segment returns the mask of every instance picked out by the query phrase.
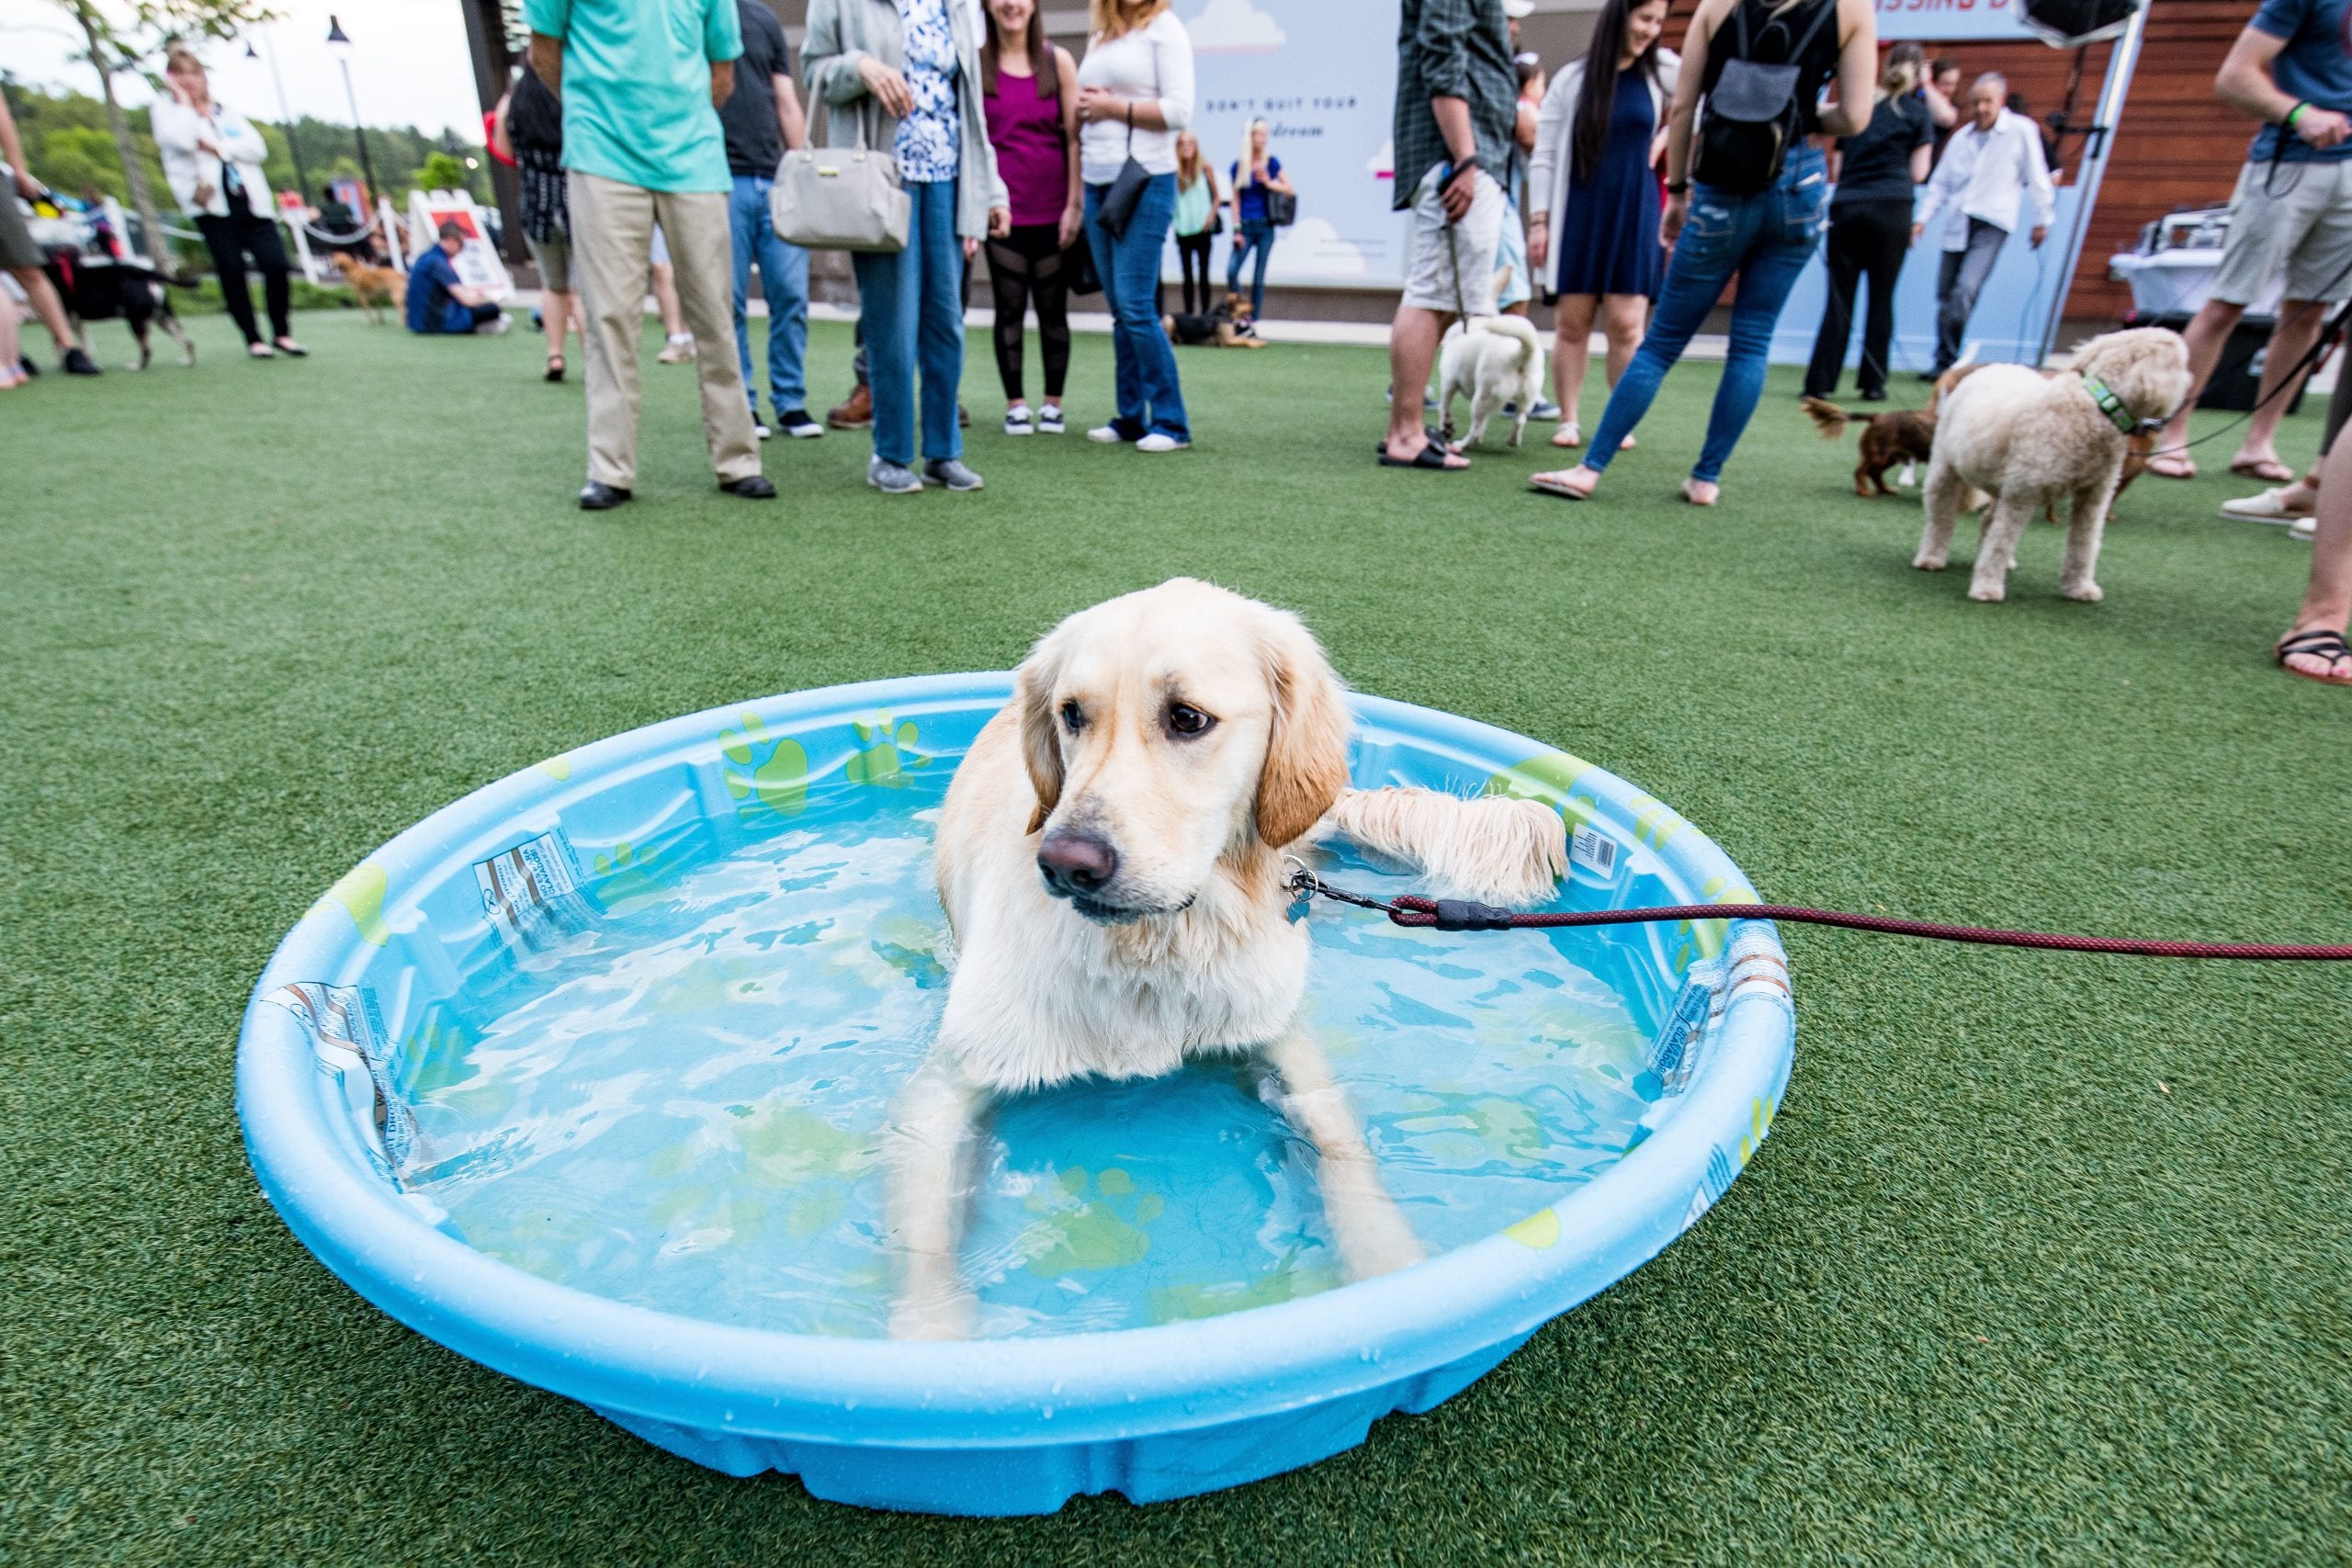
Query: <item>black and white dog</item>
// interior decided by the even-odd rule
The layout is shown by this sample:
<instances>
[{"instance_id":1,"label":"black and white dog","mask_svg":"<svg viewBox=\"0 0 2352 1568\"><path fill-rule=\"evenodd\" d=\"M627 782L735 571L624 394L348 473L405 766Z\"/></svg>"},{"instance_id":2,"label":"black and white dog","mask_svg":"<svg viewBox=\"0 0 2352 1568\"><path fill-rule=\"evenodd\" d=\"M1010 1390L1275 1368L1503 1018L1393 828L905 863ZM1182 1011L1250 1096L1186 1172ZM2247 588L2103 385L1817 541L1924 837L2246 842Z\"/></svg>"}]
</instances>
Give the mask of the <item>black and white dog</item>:
<instances>
[{"instance_id":1,"label":"black and white dog","mask_svg":"<svg viewBox=\"0 0 2352 1568\"><path fill-rule=\"evenodd\" d=\"M68 314L82 322L119 319L130 329L139 353L127 368L143 371L153 361L152 332L159 326L179 347L182 366L193 367L196 350L171 305L165 276L123 244L102 211L74 211L62 205L57 217L35 216L30 224L44 256L44 270L58 291Z\"/></svg>"}]
</instances>

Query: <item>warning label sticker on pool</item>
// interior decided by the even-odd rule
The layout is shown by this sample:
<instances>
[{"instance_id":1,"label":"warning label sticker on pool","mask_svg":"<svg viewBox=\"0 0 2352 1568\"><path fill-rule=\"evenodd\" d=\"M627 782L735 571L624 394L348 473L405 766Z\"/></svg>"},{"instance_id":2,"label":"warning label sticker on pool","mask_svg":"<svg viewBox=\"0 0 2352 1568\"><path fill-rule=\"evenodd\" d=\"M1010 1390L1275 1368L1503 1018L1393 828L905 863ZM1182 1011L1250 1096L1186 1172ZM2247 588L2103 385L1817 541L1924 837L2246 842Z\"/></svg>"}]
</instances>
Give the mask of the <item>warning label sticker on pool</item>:
<instances>
[{"instance_id":1,"label":"warning label sticker on pool","mask_svg":"<svg viewBox=\"0 0 2352 1568\"><path fill-rule=\"evenodd\" d=\"M484 908L512 946L525 953L537 953L591 928L595 913L581 891L571 852L559 829L534 838L472 866Z\"/></svg>"},{"instance_id":2,"label":"warning label sticker on pool","mask_svg":"<svg viewBox=\"0 0 2352 1568\"><path fill-rule=\"evenodd\" d=\"M316 982L297 982L271 993L269 999L295 1013L309 1029L322 1065L340 1070L354 1066L364 1072L371 1089L372 1118L384 1154L395 1172L407 1162L414 1147L414 1122L406 1106L395 1096L390 1077L391 1045L372 993L364 987L343 987Z\"/></svg>"},{"instance_id":3,"label":"warning label sticker on pool","mask_svg":"<svg viewBox=\"0 0 2352 1568\"><path fill-rule=\"evenodd\" d=\"M1577 827L1572 834L1569 846L1570 865L1584 867L1604 881L1612 875L1619 853L1619 847L1615 840L1589 827Z\"/></svg>"}]
</instances>

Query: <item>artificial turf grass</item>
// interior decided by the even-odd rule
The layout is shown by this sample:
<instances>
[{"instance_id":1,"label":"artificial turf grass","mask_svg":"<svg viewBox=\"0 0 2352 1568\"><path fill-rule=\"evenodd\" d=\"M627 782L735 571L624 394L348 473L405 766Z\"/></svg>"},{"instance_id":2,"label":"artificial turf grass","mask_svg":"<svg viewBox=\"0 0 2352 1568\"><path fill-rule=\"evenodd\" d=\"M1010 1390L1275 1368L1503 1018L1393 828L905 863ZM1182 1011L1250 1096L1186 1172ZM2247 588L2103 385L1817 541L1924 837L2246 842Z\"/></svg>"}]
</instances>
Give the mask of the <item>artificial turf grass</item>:
<instances>
[{"instance_id":1,"label":"artificial turf grass","mask_svg":"<svg viewBox=\"0 0 2352 1568\"><path fill-rule=\"evenodd\" d=\"M29 1561L1135 1561L1975 1559L2317 1560L2352 1540L2352 1179L2341 1156L2352 978L2335 970L2007 954L1791 928L1801 1044L1774 1136L1724 1203L1690 1235L1432 1415L1383 1421L1364 1448L1289 1477L1148 1510L1083 1498L1050 1520L975 1523L866 1514L813 1502L790 1480L718 1478L445 1351L369 1309L310 1259L260 1201L239 1149L230 1079L237 1016L270 947L323 887L385 839L470 788L573 745L674 714L834 680L1006 664L1061 613L1184 570L1298 607L1363 688L1470 714L1564 746L1644 784L1725 846L1766 896L1960 919L2099 931L2340 941L2352 892L2341 786L2352 704L2268 665L2309 557L2277 532L2212 520L2227 482L2136 484L2102 561L2103 605L2056 600L2057 533L2030 531L2005 606L1967 604L1963 572L1912 573L1917 504L1853 498L1849 450L1815 442L1780 373L1711 513L1675 502L1715 378L1682 367L1594 505L1525 494L1541 446L1453 476L1374 469L1384 365L1374 352L1316 346L1181 356L1199 446L1170 458L995 432L996 386L975 338L966 384L981 495L883 498L862 486L863 435L767 446L782 502L751 504L712 490L685 370L650 365L640 499L613 513L580 514L580 388L538 384L536 338L446 342L311 315L311 361L249 366L207 329L198 369L40 386L3 398L7 818L0 818L0 1280L6 1556ZM1080 336L1069 402L1074 430L1106 412L1108 344ZM846 383L847 333L820 323L809 356L818 405Z\"/></svg>"}]
</instances>

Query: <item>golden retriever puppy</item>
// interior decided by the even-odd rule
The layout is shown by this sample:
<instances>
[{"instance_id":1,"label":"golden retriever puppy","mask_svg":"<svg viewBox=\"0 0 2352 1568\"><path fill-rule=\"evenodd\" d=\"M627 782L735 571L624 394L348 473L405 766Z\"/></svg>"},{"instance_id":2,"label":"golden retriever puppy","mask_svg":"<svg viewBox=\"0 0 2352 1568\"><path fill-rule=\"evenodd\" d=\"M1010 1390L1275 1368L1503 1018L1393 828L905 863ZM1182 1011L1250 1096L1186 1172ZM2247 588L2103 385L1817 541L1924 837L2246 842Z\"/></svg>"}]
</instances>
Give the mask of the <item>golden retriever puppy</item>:
<instances>
[{"instance_id":1,"label":"golden retriever puppy","mask_svg":"<svg viewBox=\"0 0 2352 1568\"><path fill-rule=\"evenodd\" d=\"M888 1219L899 1269L891 1330L899 1337L960 1337L970 1333L974 1300L956 1266L965 1158L989 1099L1085 1077L1141 1078L1170 1073L1193 1055L1250 1055L1272 1079L1281 1111L1317 1150L1329 1232L1351 1279L1417 1263L1422 1248L1384 1187L1349 1103L1314 1040L1295 1025L1312 947L1306 924L1290 920L1282 850L1333 818L1326 831L1361 825L1374 849L1423 867L1464 897L1522 901L1548 891L1565 865L1565 828L1548 807L1499 796L1468 801L1431 791L1350 791L1345 690L1297 617L1201 581L1179 579L1075 614L1042 638L1018 671L1013 700L985 727L954 777L938 821L935 866L957 951L936 1045L902 1092L890 1131Z\"/></svg>"},{"instance_id":2,"label":"golden retriever puppy","mask_svg":"<svg viewBox=\"0 0 2352 1568\"><path fill-rule=\"evenodd\" d=\"M371 324L382 324L387 307L395 311L404 307L407 276L396 269L363 263L346 253L336 252L331 259L354 291Z\"/></svg>"},{"instance_id":3,"label":"golden retriever puppy","mask_svg":"<svg viewBox=\"0 0 2352 1568\"><path fill-rule=\"evenodd\" d=\"M2104 596L2094 576L2108 512L2134 431L2167 416L2187 394L2189 383L2185 347L2177 333L2148 327L2104 334L2082 347L2070 372L2049 376L2022 365L1978 367L1943 393L1923 497L1926 525L1913 565L1927 571L1945 569L1956 521L1973 488L1989 493L1969 597L1984 602L2001 601L2018 542L2030 520L2065 497L2071 503L2060 591L2070 599L2093 603Z\"/></svg>"}]
</instances>

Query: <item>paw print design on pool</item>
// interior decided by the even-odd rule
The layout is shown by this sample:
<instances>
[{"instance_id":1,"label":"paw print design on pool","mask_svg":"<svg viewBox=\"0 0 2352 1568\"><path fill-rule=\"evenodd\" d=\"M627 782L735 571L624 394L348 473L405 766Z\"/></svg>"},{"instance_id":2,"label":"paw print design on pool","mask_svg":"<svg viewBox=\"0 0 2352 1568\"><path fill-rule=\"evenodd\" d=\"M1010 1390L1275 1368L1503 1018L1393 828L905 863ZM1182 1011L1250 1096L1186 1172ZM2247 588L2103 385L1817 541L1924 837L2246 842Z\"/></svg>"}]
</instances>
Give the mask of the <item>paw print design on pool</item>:
<instances>
[{"instance_id":1,"label":"paw print design on pool","mask_svg":"<svg viewBox=\"0 0 2352 1568\"><path fill-rule=\"evenodd\" d=\"M1156 1192L1138 1191L1131 1173L1114 1166L1093 1175L1081 1166L1059 1170L1053 1185L1030 1193L1022 1206L1041 1217L1022 1235L1022 1249L1029 1254L1028 1272L1051 1280L1073 1271L1127 1268L1141 1262L1152 1246L1148 1227L1165 1212L1165 1200Z\"/></svg>"},{"instance_id":2,"label":"paw print design on pool","mask_svg":"<svg viewBox=\"0 0 2352 1568\"><path fill-rule=\"evenodd\" d=\"M806 748L790 737L771 737L757 712L746 709L741 716L739 728L721 728L718 737L722 757L722 775L740 818L746 820L797 815L808 804L808 761Z\"/></svg>"},{"instance_id":3,"label":"paw print design on pool","mask_svg":"<svg viewBox=\"0 0 2352 1568\"><path fill-rule=\"evenodd\" d=\"M906 776L909 772L928 766L933 759L911 751L919 739L918 727L911 721L901 721L893 728L892 716L887 708L864 719L853 719L851 727L858 746L846 765L845 775L852 784L895 789L904 788L913 782Z\"/></svg>"}]
</instances>

